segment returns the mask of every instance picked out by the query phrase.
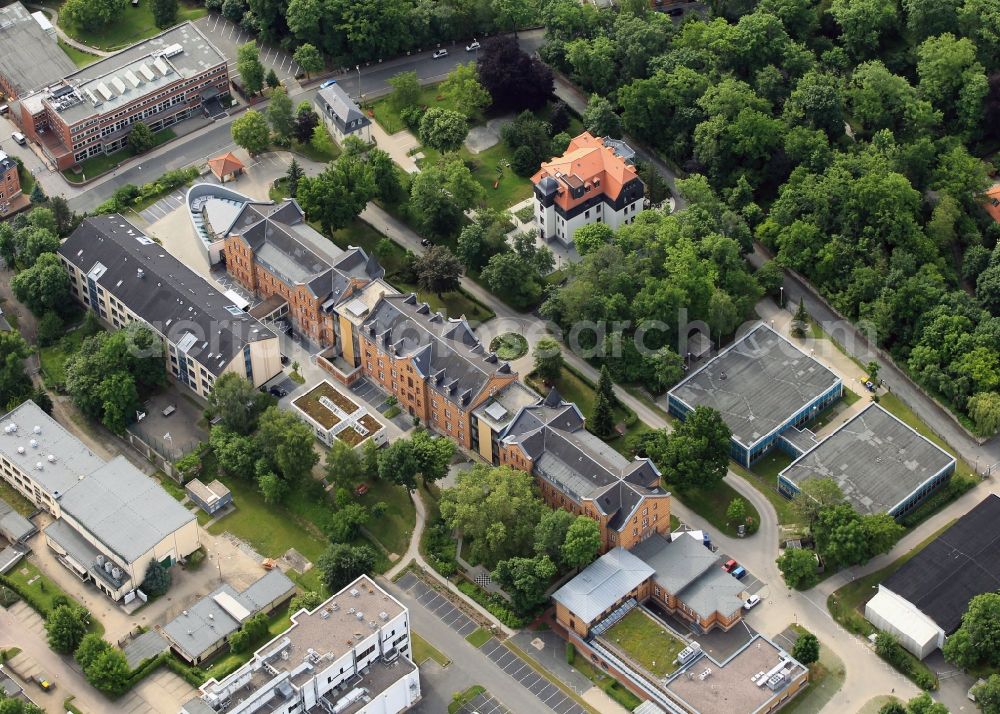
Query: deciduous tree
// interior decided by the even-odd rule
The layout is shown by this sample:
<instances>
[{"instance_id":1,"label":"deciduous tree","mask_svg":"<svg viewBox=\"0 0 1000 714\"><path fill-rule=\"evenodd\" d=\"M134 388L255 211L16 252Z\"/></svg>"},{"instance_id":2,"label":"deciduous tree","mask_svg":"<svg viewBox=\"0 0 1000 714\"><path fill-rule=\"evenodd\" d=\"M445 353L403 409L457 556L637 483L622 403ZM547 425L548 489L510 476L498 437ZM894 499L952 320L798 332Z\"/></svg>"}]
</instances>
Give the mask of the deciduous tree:
<instances>
[{"instance_id":1,"label":"deciduous tree","mask_svg":"<svg viewBox=\"0 0 1000 714\"><path fill-rule=\"evenodd\" d=\"M819 660L820 645L817 638L813 633L801 633L796 640L792 650L792 656L801 663L807 666Z\"/></svg>"},{"instance_id":2,"label":"deciduous tree","mask_svg":"<svg viewBox=\"0 0 1000 714\"><path fill-rule=\"evenodd\" d=\"M687 488L708 489L720 482L728 470L728 457L731 432L718 411L706 406L698 406L668 435L657 443L649 454L671 484L681 490Z\"/></svg>"},{"instance_id":3,"label":"deciduous tree","mask_svg":"<svg viewBox=\"0 0 1000 714\"><path fill-rule=\"evenodd\" d=\"M448 75L439 87L441 94L449 100L455 108L467 118L471 118L487 108L491 101L490 93L480 84L475 61L463 64L458 64Z\"/></svg>"},{"instance_id":4,"label":"deciduous tree","mask_svg":"<svg viewBox=\"0 0 1000 714\"><path fill-rule=\"evenodd\" d=\"M311 219L319 221L327 233L344 227L357 217L374 195L375 188L370 169L362 157L344 155L327 166L322 173L315 177L304 177L299 183L298 195L301 205Z\"/></svg>"},{"instance_id":5,"label":"deciduous tree","mask_svg":"<svg viewBox=\"0 0 1000 714\"><path fill-rule=\"evenodd\" d=\"M152 148L155 142L155 139L151 130L148 125L141 121L134 123L128 135L128 145L133 154L140 154L145 152Z\"/></svg>"},{"instance_id":6,"label":"deciduous tree","mask_svg":"<svg viewBox=\"0 0 1000 714\"><path fill-rule=\"evenodd\" d=\"M263 411L274 403L274 398L258 390L246 379L235 373L225 373L216 380L208 397L208 403L212 414L218 417L222 426L236 433L246 435L252 433L256 428L258 420Z\"/></svg>"},{"instance_id":7,"label":"deciduous tree","mask_svg":"<svg viewBox=\"0 0 1000 714\"><path fill-rule=\"evenodd\" d=\"M82 607L75 605L60 605L52 610L46 617L45 624L49 646L54 650L63 654L70 654L75 651L85 635L89 622L90 614Z\"/></svg>"},{"instance_id":8,"label":"deciduous tree","mask_svg":"<svg viewBox=\"0 0 1000 714\"><path fill-rule=\"evenodd\" d=\"M561 348L558 342L549 338L541 338L536 344L533 351L533 364L535 373L546 382L550 383L559 378L563 368L563 358Z\"/></svg>"},{"instance_id":9,"label":"deciduous tree","mask_svg":"<svg viewBox=\"0 0 1000 714\"><path fill-rule=\"evenodd\" d=\"M325 459L325 469L327 481L339 487L350 491L366 477L365 467L360 453L340 439L336 439L331 447L327 452Z\"/></svg>"},{"instance_id":10,"label":"deciduous tree","mask_svg":"<svg viewBox=\"0 0 1000 714\"><path fill-rule=\"evenodd\" d=\"M796 548L791 548L784 551L777 561L778 567L782 574L787 585L793 588L804 590L813 586L818 581L816 556L811 550Z\"/></svg>"},{"instance_id":11,"label":"deciduous tree","mask_svg":"<svg viewBox=\"0 0 1000 714\"><path fill-rule=\"evenodd\" d=\"M231 132L234 143L248 151L249 155L254 156L266 150L270 144L270 132L267 121L262 114L250 108L241 116L234 120L231 126Z\"/></svg>"},{"instance_id":12,"label":"deciduous tree","mask_svg":"<svg viewBox=\"0 0 1000 714\"><path fill-rule=\"evenodd\" d=\"M178 4L177 0L153 0L153 15L156 26L160 28L166 28L175 24L177 20L178 10Z\"/></svg>"},{"instance_id":13,"label":"deciduous tree","mask_svg":"<svg viewBox=\"0 0 1000 714\"><path fill-rule=\"evenodd\" d=\"M596 521L587 516L578 515L568 529L561 551L561 562L570 568L581 568L593 561L600 549L601 543L600 527Z\"/></svg>"},{"instance_id":14,"label":"deciduous tree","mask_svg":"<svg viewBox=\"0 0 1000 714\"><path fill-rule=\"evenodd\" d=\"M252 40L237 49L236 68L241 78L245 90L252 95L260 92L263 86L265 74L264 68L260 61L259 52L256 41Z\"/></svg>"},{"instance_id":15,"label":"deciduous tree","mask_svg":"<svg viewBox=\"0 0 1000 714\"><path fill-rule=\"evenodd\" d=\"M293 116L292 103L284 89L276 86L271 93L270 99L267 110L267 118L277 141L283 144L289 141L295 127L295 117Z\"/></svg>"},{"instance_id":16,"label":"deciduous tree","mask_svg":"<svg viewBox=\"0 0 1000 714\"><path fill-rule=\"evenodd\" d=\"M529 56L520 49L515 38L508 36L499 36L485 42L478 63L479 80L492 97L492 107L498 111L519 111L523 109L537 110L544 106L553 91L554 85L551 70L539 60Z\"/></svg>"},{"instance_id":17,"label":"deciduous tree","mask_svg":"<svg viewBox=\"0 0 1000 714\"><path fill-rule=\"evenodd\" d=\"M260 417L256 438L262 454L285 480L292 483L300 481L309 475L313 466L318 462L319 457L314 448L314 437L311 428L290 412L271 406Z\"/></svg>"},{"instance_id":18,"label":"deciduous tree","mask_svg":"<svg viewBox=\"0 0 1000 714\"><path fill-rule=\"evenodd\" d=\"M293 55L293 59L306 74L307 80L312 73L323 71L324 63L322 56L317 48L313 45L309 43L303 43L297 47Z\"/></svg>"},{"instance_id":19,"label":"deciduous tree","mask_svg":"<svg viewBox=\"0 0 1000 714\"><path fill-rule=\"evenodd\" d=\"M560 508L546 510L541 517L534 533L534 551L537 556L547 555L554 563L562 564L562 549L565 542L568 530L577 517L568 511Z\"/></svg>"},{"instance_id":20,"label":"deciduous tree","mask_svg":"<svg viewBox=\"0 0 1000 714\"><path fill-rule=\"evenodd\" d=\"M465 114L439 107L432 107L423 114L420 123L419 133L421 141L426 145L443 153L456 151L460 148L468 133L469 127Z\"/></svg>"},{"instance_id":21,"label":"deciduous tree","mask_svg":"<svg viewBox=\"0 0 1000 714\"><path fill-rule=\"evenodd\" d=\"M317 566L323 577L323 581L329 592L337 592L361 575L371 571L375 563L375 552L367 545L354 546L340 543L330 545L317 562Z\"/></svg>"}]
</instances>

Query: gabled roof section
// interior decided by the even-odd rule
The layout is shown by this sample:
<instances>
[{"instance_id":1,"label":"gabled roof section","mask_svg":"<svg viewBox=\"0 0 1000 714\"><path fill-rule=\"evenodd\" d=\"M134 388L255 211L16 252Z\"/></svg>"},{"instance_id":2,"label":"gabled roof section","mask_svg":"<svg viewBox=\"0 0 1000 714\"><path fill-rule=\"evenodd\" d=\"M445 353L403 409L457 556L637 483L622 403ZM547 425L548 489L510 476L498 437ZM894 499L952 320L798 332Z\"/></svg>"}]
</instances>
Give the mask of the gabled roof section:
<instances>
[{"instance_id":1,"label":"gabled roof section","mask_svg":"<svg viewBox=\"0 0 1000 714\"><path fill-rule=\"evenodd\" d=\"M541 168L532 178L533 183L542 185L543 190L551 191L551 182L542 183L545 178L555 179L557 188L562 183L568 187L598 182L601 190L613 200L617 198L623 186L638 177L635 167L619 154L621 148L616 145L607 145L603 139L594 136L587 131L572 139L564 154L542 164Z\"/></svg>"},{"instance_id":2,"label":"gabled roof section","mask_svg":"<svg viewBox=\"0 0 1000 714\"><path fill-rule=\"evenodd\" d=\"M578 575L554 593L552 599L564 606L586 623L591 623L609 608L621 601L634 589L647 580L655 571L638 557L621 547L616 547L593 562Z\"/></svg>"},{"instance_id":3,"label":"gabled roof section","mask_svg":"<svg viewBox=\"0 0 1000 714\"><path fill-rule=\"evenodd\" d=\"M313 229L305 220L304 212L294 199L288 199L274 206L246 204L228 234L240 237L252 250L256 261L289 285L305 285L317 299L332 301L331 305L339 304L349 294L352 280L364 284L384 276L384 270L373 256L369 256L362 248L351 247L344 251Z\"/></svg>"},{"instance_id":4,"label":"gabled roof section","mask_svg":"<svg viewBox=\"0 0 1000 714\"><path fill-rule=\"evenodd\" d=\"M409 357L421 376L426 379L433 390L453 402L468 404L476 400L494 376L515 375L506 362L499 362L492 353L485 350L465 318L445 318L439 313L431 312L426 303L418 303L415 294L405 295L382 295L361 327L365 335L381 349L397 357Z\"/></svg>"},{"instance_id":5,"label":"gabled roof section","mask_svg":"<svg viewBox=\"0 0 1000 714\"><path fill-rule=\"evenodd\" d=\"M59 248L58 253L87 275L98 264L105 269L95 278L96 282L167 339L183 348L186 355L195 359L215 376L221 374L246 344L277 337L272 331L243 311L235 310L231 300L214 285L197 274L119 214L87 218Z\"/></svg>"}]
</instances>

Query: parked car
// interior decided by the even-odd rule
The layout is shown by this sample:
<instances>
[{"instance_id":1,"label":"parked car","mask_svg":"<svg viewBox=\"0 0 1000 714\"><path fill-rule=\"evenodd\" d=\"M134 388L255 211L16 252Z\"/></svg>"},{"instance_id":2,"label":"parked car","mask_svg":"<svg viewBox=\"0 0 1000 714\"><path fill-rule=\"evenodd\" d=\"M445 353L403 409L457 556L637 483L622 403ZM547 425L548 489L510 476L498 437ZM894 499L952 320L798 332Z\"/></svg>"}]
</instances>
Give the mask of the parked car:
<instances>
[{"instance_id":1,"label":"parked car","mask_svg":"<svg viewBox=\"0 0 1000 714\"><path fill-rule=\"evenodd\" d=\"M8 113L9 113L9 105L5 104L1 104L3 105L0 105L0 115L4 115Z\"/></svg>"},{"instance_id":2,"label":"parked car","mask_svg":"<svg viewBox=\"0 0 1000 714\"><path fill-rule=\"evenodd\" d=\"M728 559L722 567L726 572L731 573L734 569L738 567L738 563L733 559Z\"/></svg>"},{"instance_id":3,"label":"parked car","mask_svg":"<svg viewBox=\"0 0 1000 714\"><path fill-rule=\"evenodd\" d=\"M432 241L426 238L422 238L424 239L421 239L421 245L424 247L429 247L433 245Z\"/></svg>"},{"instance_id":4,"label":"parked car","mask_svg":"<svg viewBox=\"0 0 1000 714\"><path fill-rule=\"evenodd\" d=\"M731 572L732 575L739 580L746 576L747 572L742 566L738 566L733 570Z\"/></svg>"},{"instance_id":5,"label":"parked car","mask_svg":"<svg viewBox=\"0 0 1000 714\"><path fill-rule=\"evenodd\" d=\"M320 85L321 89L329 87L334 85L338 82L334 79L330 79L325 81Z\"/></svg>"},{"instance_id":6,"label":"parked car","mask_svg":"<svg viewBox=\"0 0 1000 714\"><path fill-rule=\"evenodd\" d=\"M50 691L54 689L55 685L53 681L49 679L46 675L42 674L34 675L34 680L42 690L46 691Z\"/></svg>"},{"instance_id":7,"label":"parked car","mask_svg":"<svg viewBox=\"0 0 1000 714\"><path fill-rule=\"evenodd\" d=\"M466 46L466 51L469 52L475 51L480 49L481 45L478 40L474 40L473 42Z\"/></svg>"},{"instance_id":8,"label":"parked car","mask_svg":"<svg viewBox=\"0 0 1000 714\"><path fill-rule=\"evenodd\" d=\"M758 595L751 595L744 601L744 609L750 610L762 601Z\"/></svg>"},{"instance_id":9,"label":"parked car","mask_svg":"<svg viewBox=\"0 0 1000 714\"><path fill-rule=\"evenodd\" d=\"M447 49L440 49L433 52L432 57L433 59L437 59L445 57L449 54Z\"/></svg>"},{"instance_id":10,"label":"parked car","mask_svg":"<svg viewBox=\"0 0 1000 714\"><path fill-rule=\"evenodd\" d=\"M11 138L18 144L22 146L26 145L26 137L22 133L18 132L12 132Z\"/></svg>"},{"instance_id":11,"label":"parked car","mask_svg":"<svg viewBox=\"0 0 1000 714\"><path fill-rule=\"evenodd\" d=\"M875 392L877 387L876 386L872 381L869 380L865 382L865 384L866 389L871 392Z\"/></svg>"},{"instance_id":12,"label":"parked car","mask_svg":"<svg viewBox=\"0 0 1000 714\"><path fill-rule=\"evenodd\" d=\"M280 387L274 386L268 390L271 395L277 398L281 398L287 396L288 392L284 389Z\"/></svg>"}]
</instances>

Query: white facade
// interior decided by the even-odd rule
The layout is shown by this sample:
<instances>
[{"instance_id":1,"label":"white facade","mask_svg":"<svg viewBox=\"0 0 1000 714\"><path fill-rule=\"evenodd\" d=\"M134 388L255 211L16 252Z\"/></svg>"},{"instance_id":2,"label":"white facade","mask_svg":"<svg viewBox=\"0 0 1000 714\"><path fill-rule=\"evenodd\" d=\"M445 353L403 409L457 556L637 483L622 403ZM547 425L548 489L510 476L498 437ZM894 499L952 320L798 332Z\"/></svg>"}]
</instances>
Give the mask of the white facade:
<instances>
[{"instance_id":1,"label":"white facade","mask_svg":"<svg viewBox=\"0 0 1000 714\"><path fill-rule=\"evenodd\" d=\"M876 628L894 634L901 645L922 660L936 649L942 647L945 641L945 631L911 603L880 584L878 593L866 604L865 616Z\"/></svg>"},{"instance_id":2,"label":"white facade","mask_svg":"<svg viewBox=\"0 0 1000 714\"><path fill-rule=\"evenodd\" d=\"M625 205L620 211L615 211L610 204L601 202L569 219L564 218L557 209L555 204L546 208L536 194L534 199L535 215L542 236L547 240L555 239L567 246L572 245L574 232L583 226L603 221L613 230L634 221L635 217L645 209L642 198Z\"/></svg>"},{"instance_id":3,"label":"white facade","mask_svg":"<svg viewBox=\"0 0 1000 714\"><path fill-rule=\"evenodd\" d=\"M270 714L294 714L320 706L326 711L342 711L350 708L351 714L396 714L412 707L421 697L419 672L411 659L410 632L408 610L366 576L362 576L311 612L301 610L293 616L290 628L258 650L251 661L219 682L211 678L202 688L200 701L189 702L180 710L185 714L199 714L206 704L219 714L247 714L262 709Z\"/></svg>"}]
</instances>

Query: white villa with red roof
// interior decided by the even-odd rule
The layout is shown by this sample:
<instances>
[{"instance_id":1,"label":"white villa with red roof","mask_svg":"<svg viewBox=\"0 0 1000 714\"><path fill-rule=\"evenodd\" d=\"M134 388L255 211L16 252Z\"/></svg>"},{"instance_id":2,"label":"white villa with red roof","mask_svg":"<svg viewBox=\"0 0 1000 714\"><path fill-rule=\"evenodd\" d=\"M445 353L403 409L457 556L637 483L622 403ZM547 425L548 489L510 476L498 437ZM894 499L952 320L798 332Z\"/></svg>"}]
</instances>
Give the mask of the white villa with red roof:
<instances>
[{"instance_id":1,"label":"white villa with red roof","mask_svg":"<svg viewBox=\"0 0 1000 714\"><path fill-rule=\"evenodd\" d=\"M626 143L606 137L601 139L585 132L573 139L563 155L543 164L533 178L536 219L538 223L541 237L546 240L556 239L567 246L571 244L576 230L591 223L603 222L613 229L632 222L643 209L644 186L633 164L634 152Z\"/></svg>"}]
</instances>

